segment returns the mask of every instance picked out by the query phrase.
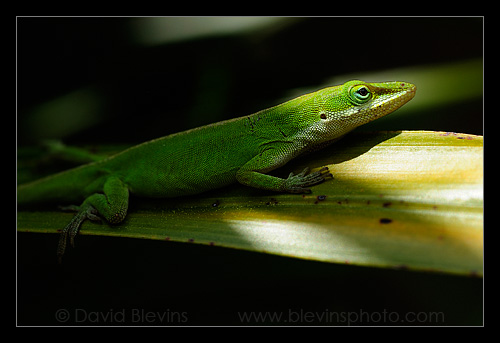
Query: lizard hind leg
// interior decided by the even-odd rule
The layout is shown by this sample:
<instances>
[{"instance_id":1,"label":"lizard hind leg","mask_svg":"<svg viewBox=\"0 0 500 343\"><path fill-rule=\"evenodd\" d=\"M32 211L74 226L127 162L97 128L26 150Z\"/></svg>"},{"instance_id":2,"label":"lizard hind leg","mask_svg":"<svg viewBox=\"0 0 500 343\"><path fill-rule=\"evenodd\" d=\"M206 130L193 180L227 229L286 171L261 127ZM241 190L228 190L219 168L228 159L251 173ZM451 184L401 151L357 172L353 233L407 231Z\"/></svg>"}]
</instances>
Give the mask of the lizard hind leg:
<instances>
[{"instance_id":1,"label":"lizard hind leg","mask_svg":"<svg viewBox=\"0 0 500 343\"><path fill-rule=\"evenodd\" d=\"M65 209L77 209L78 211L74 217L62 231L59 240L57 252L59 263L60 263L66 248L68 237L69 235L70 243L74 247L74 239L79 230L82 223L87 219L95 221L101 217L112 224L120 223L126 217L128 206L129 191L127 186L117 177L111 177L105 181L103 189L104 194L96 193L89 196L80 207L71 206Z\"/></svg>"}]
</instances>

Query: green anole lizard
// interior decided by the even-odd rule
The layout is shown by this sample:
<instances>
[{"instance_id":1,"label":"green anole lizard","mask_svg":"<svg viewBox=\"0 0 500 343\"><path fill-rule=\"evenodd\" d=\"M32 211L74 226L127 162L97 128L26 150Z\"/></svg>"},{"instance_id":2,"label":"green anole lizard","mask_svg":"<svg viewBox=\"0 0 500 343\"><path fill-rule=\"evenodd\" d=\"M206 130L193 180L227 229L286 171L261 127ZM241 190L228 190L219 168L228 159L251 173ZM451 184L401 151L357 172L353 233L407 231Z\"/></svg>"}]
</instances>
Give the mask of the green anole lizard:
<instances>
[{"instance_id":1,"label":"green anole lizard","mask_svg":"<svg viewBox=\"0 0 500 343\"><path fill-rule=\"evenodd\" d=\"M286 180L265 174L285 164L302 153L325 146L339 139L353 129L394 111L413 98L417 88L412 84L404 82L369 83L354 80L341 85L322 89L250 115L204 126L146 142L104 159L52 175L18 187L17 196L18 205L46 202L82 204L71 207L78 212L61 232L57 252L60 261L64 253L69 235L71 246L83 221L104 219L113 224L120 223L127 215L129 194L145 197L174 197L199 193L218 188L237 182L248 186L271 191L294 193L310 193L309 187L317 184L332 176L326 166L311 174L307 168L295 176L292 172Z\"/></svg>"}]
</instances>

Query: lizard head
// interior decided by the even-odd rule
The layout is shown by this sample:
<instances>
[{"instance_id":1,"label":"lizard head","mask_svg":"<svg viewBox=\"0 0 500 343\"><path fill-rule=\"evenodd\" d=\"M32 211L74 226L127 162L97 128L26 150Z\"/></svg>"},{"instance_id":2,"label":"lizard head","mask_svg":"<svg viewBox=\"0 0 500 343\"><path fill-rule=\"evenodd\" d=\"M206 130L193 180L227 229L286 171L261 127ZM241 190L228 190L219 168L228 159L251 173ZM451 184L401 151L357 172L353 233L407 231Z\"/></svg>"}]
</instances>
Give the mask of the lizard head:
<instances>
[{"instance_id":1,"label":"lizard head","mask_svg":"<svg viewBox=\"0 0 500 343\"><path fill-rule=\"evenodd\" d=\"M353 80L345 83L341 86L331 87L318 91L322 104L318 114L321 126L327 131L329 136L339 136L344 134L359 126L372 121L388 114L402 106L414 97L417 88L411 83L398 81L378 83L369 83L357 80Z\"/></svg>"}]
</instances>

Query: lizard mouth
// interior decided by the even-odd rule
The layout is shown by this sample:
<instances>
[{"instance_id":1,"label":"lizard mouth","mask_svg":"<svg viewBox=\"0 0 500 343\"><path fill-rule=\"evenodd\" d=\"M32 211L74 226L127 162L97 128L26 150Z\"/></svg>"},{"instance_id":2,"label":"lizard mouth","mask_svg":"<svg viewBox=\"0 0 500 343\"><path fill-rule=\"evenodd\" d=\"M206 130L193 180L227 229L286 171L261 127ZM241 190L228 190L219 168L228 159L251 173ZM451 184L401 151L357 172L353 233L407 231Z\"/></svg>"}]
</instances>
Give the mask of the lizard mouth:
<instances>
[{"instance_id":1,"label":"lizard mouth","mask_svg":"<svg viewBox=\"0 0 500 343\"><path fill-rule=\"evenodd\" d=\"M359 126L367 123L391 113L400 108L414 97L416 93L416 86L410 83L403 82L399 82L397 86L404 89L394 92L388 92L385 94L380 94L378 98L375 101L363 108L358 108L355 113L363 119L358 121L357 126Z\"/></svg>"},{"instance_id":2,"label":"lizard mouth","mask_svg":"<svg viewBox=\"0 0 500 343\"><path fill-rule=\"evenodd\" d=\"M405 89L401 91L394 93L387 97L382 96L379 102L370 108L375 111L374 112L377 118L383 116L392 112L396 110L405 104L409 101L415 96L416 92L416 86L412 84L402 82L400 87L405 87ZM376 111L377 108L383 109L380 111Z\"/></svg>"}]
</instances>

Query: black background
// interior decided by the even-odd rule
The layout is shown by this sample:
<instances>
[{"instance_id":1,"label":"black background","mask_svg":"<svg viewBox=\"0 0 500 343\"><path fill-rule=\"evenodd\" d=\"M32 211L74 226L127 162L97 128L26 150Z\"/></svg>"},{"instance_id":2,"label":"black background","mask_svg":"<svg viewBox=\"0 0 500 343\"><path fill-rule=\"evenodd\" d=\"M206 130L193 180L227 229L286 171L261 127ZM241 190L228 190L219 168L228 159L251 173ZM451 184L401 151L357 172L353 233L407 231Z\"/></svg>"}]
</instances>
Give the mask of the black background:
<instances>
[{"instance_id":1,"label":"black background","mask_svg":"<svg viewBox=\"0 0 500 343\"><path fill-rule=\"evenodd\" d=\"M133 18L17 18L17 137L20 148L37 143L26 129L32 108L82 87L91 87L105 99L103 114L98 123L63 138L69 144L136 143L200 125L251 113L271 105L289 89L317 85L333 75L435 63L443 63L483 57L483 18L343 18L304 18L271 33L241 34L206 37L149 47L135 43L129 24ZM252 311L285 313L366 312L372 314L371 320L358 320L352 325L480 325L482 321L482 278L330 264L193 244L101 237L79 236L76 249L70 249L62 265L57 265L55 235L17 233L17 325L217 325L278 324L272 321L247 323L239 320L238 312ZM452 109L478 113L471 120L460 123L450 121L449 127L441 127L432 122L407 125L388 129L412 129L445 130L482 134L482 100ZM384 322L377 313L398 312L401 319L408 312L443 312L444 322ZM171 314L170 322L156 320L133 322L130 314L138 310ZM305 316L297 322L293 316L287 321L279 321L280 325L348 325L345 321L327 322ZM83 313L115 313L125 311L126 319L92 321L93 317L82 320ZM60 309L68 310L69 320L62 323L57 316ZM176 321L175 313L185 313L187 321Z\"/></svg>"}]
</instances>

